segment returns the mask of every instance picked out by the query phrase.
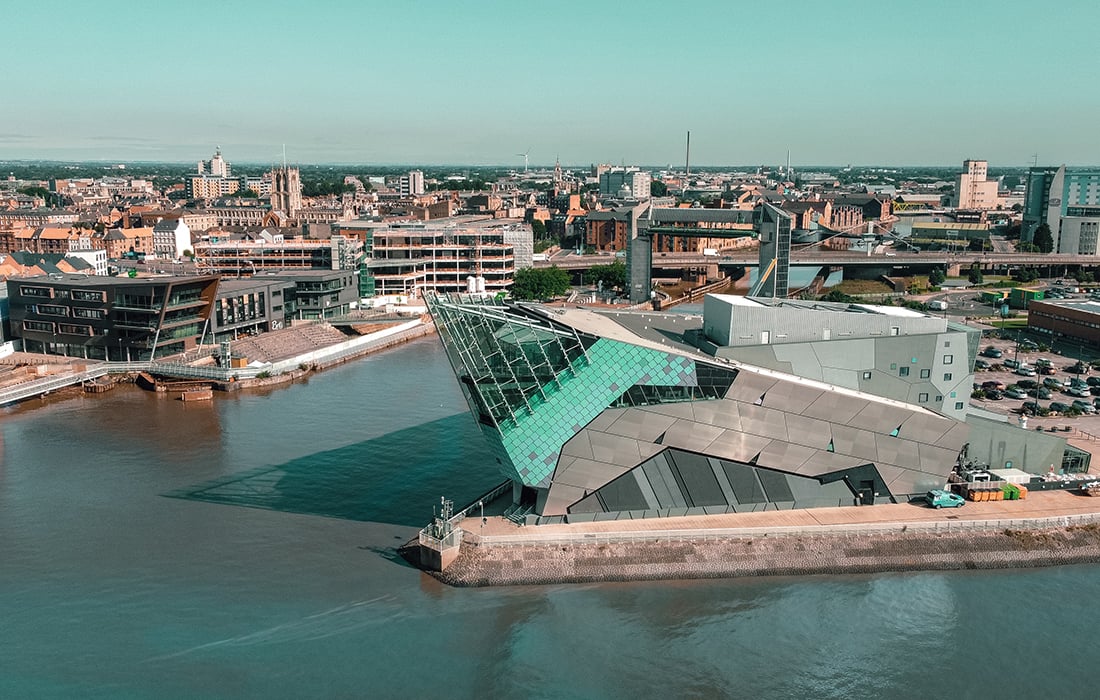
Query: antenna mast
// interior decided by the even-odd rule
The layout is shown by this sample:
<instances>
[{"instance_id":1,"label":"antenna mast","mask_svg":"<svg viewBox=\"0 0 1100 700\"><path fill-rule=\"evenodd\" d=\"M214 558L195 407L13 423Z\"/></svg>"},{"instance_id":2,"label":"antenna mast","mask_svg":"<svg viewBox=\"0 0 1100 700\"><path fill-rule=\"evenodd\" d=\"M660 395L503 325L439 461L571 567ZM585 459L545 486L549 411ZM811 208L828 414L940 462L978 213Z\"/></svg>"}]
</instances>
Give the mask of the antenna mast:
<instances>
[{"instance_id":1,"label":"antenna mast","mask_svg":"<svg viewBox=\"0 0 1100 700\"><path fill-rule=\"evenodd\" d=\"M683 192L687 192L687 182L691 177L691 129L687 133L687 150L684 156L684 183Z\"/></svg>"}]
</instances>

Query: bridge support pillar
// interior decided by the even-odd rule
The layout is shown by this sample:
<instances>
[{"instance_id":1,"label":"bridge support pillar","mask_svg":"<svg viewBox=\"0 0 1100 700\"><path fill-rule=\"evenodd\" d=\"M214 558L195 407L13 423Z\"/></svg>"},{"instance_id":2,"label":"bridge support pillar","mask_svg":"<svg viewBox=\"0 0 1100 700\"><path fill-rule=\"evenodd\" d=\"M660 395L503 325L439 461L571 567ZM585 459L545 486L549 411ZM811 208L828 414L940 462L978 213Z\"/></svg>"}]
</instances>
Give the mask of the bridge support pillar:
<instances>
[{"instance_id":1,"label":"bridge support pillar","mask_svg":"<svg viewBox=\"0 0 1100 700\"><path fill-rule=\"evenodd\" d=\"M956 262L957 263L948 263L946 270L946 275L950 277L956 277L960 276L961 272L961 264Z\"/></svg>"}]
</instances>

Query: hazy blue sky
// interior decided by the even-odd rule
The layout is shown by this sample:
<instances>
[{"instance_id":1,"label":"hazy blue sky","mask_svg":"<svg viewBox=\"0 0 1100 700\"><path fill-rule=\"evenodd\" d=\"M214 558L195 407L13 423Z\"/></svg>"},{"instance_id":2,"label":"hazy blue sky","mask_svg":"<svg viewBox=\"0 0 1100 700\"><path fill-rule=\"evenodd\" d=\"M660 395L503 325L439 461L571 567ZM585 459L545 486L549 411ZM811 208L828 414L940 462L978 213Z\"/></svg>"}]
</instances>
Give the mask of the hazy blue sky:
<instances>
[{"instance_id":1,"label":"hazy blue sky","mask_svg":"<svg viewBox=\"0 0 1100 700\"><path fill-rule=\"evenodd\" d=\"M0 158L99 158L113 160L199 160L220 145L229 161L278 161L283 143L292 161L312 162L519 164L528 148L533 164L612 162L683 165L685 130L691 131L693 164L781 163L789 147L796 164L957 164L967 157L986 158L993 166L1024 165L1037 153L1041 164L1100 164L1100 53L1096 48L1100 1L1064 0L1058 3L969 0L786 2L726 0L650 1L344 1L36 2L0 1L5 27L0 47Z\"/></svg>"}]
</instances>

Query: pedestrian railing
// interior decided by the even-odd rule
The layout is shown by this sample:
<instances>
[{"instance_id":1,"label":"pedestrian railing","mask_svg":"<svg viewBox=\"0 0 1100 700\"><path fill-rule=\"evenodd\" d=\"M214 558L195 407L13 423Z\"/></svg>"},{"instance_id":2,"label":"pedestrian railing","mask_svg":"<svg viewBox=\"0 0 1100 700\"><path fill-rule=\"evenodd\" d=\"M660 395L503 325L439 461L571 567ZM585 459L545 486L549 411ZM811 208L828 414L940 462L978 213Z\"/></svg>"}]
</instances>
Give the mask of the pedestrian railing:
<instances>
[{"instance_id":1,"label":"pedestrian railing","mask_svg":"<svg viewBox=\"0 0 1100 700\"><path fill-rule=\"evenodd\" d=\"M471 542L484 546L525 546L627 543L634 542L691 542L765 538L862 536L907 533L951 533L1008 530L1030 530L1087 525L1100 523L1100 512L1049 517L981 520L948 520L821 526L787 526L765 527L686 529L619 532L591 532L539 534L537 528L527 528L524 535L479 535L469 538Z\"/></svg>"}]
</instances>

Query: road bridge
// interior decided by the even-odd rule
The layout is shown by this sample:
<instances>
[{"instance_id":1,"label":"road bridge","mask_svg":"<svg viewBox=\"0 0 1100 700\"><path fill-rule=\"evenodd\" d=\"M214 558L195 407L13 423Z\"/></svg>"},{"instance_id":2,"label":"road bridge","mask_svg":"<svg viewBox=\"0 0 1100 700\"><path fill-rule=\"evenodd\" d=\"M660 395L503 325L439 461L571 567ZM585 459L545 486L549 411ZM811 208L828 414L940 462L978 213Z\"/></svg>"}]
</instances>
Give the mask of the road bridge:
<instances>
[{"instance_id":1,"label":"road bridge","mask_svg":"<svg viewBox=\"0 0 1100 700\"><path fill-rule=\"evenodd\" d=\"M994 269L1000 266L1013 267L1100 267L1100 256L1066 254L1002 253L960 251L951 253L945 251L916 253L900 251L888 255L845 252L841 251L832 252L815 249L808 251L791 250L791 264L809 265L917 267L936 266L959 266L965 268L977 263L984 269ZM656 253L652 260L653 268L689 268L709 265L728 266L754 266L758 264L758 252L754 250L750 252L735 251L719 256L710 256L693 253ZM579 255L569 254L534 263L535 267L540 268L555 266L567 270L581 270L614 262L615 258L604 255Z\"/></svg>"}]
</instances>

